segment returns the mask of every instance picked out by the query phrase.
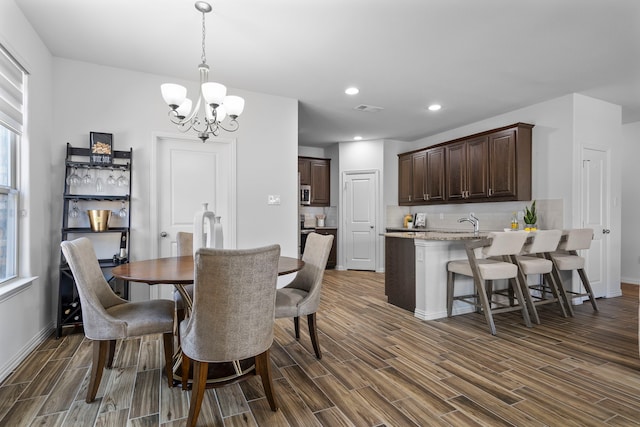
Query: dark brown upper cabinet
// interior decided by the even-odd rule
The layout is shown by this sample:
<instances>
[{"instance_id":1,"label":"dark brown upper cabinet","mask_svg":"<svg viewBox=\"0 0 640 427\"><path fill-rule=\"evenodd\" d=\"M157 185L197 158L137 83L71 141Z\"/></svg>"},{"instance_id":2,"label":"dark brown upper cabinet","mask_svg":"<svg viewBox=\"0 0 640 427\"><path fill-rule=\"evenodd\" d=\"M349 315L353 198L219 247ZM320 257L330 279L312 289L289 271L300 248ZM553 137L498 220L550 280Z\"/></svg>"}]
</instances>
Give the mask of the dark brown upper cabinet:
<instances>
[{"instance_id":1,"label":"dark brown upper cabinet","mask_svg":"<svg viewBox=\"0 0 640 427\"><path fill-rule=\"evenodd\" d=\"M513 125L491 130L411 152L399 154L399 205L414 205L446 203L531 200L531 142L533 125L518 123Z\"/></svg>"},{"instance_id":2,"label":"dark brown upper cabinet","mask_svg":"<svg viewBox=\"0 0 640 427\"><path fill-rule=\"evenodd\" d=\"M300 175L300 185L311 185L311 206L330 206L330 159L326 159L305 157L298 157L298 171Z\"/></svg>"}]
</instances>

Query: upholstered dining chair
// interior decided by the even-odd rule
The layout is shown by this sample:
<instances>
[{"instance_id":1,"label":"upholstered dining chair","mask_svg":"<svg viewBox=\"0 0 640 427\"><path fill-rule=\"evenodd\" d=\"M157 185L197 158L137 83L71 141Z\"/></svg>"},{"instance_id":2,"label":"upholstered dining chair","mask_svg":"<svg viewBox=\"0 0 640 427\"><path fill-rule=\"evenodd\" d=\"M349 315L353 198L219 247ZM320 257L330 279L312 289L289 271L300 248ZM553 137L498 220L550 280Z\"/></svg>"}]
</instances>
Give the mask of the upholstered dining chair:
<instances>
[{"instance_id":1,"label":"upholstered dining chair","mask_svg":"<svg viewBox=\"0 0 640 427\"><path fill-rule=\"evenodd\" d=\"M474 305L478 309L482 310L492 335L497 334L492 314L516 310L520 311L527 327L532 327L527 307L518 278L518 267L507 257L520 253L529 233L524 232L511 232L490 232L487 238L469 241L465 245L467 260L454 260L447 263L448 276L447 283L447 313L450 318L453 310L453 301L457 300ZM507 279L512 290L517 299L518 305L506 304L497 300L492 300L493 293L489 291L486 284L499 279ZM455 295L454 288L455 274L473 277L475 293L468 295Z\"/></svg>"},{"instance_id":2,"label":"upholstered dining chair","mask_svg":"<svg viewBox=\"0 0 640 427\"><path fill-rule=\"evenodd\" d=\"M116 340L152 334L162 334L164 343L165 371L169 387L173 387L173 354L174 304L167 300L154 300L138 302L130 302L117 296L105 280L91 241L85 237L61 243L62 252L72 272L80 298L85 336L93 341L93 357L90 380L85 401L89 404L95 400L105 366L112 367Z\"/></svg>"},{"instance_id":3,"label":"upholstered dining chair","mask_svg":"<svg viewBox=\"0 0 640 427\"><path fill-rule=\"evenodd\" d=\"M191 399L187 425L194 426L198 419L206 385L209 363L232 362L238 376L229 381L235 382L252 374L260 375L267 400L272 411L278 410L272 382L269 352L274 336L273 332L278 265L280 250L279 244L260 248L239 250L202 248L197 250L195 257L194 299L191 316L180 323L182 353L182 372L187 374L193 362L193 379ZM255 357L255 371L243 371L239 361ZM213 387L225 385L229 382L212 383ZM187 384L187 375L183 375L183 389Z\"/></svg>"},{"instance_id":4,"label":"upholstered dining chair","mask_svg":"<svg viewBox=\"0 0 640 427\"><path fill-rule=\"evenodd\" d=\"M310 337L316 357L321 360L322 355L318 340L316 321L316 314L320 301L321 290L324 272L332 245L334 237L333 235L321 235L313 232L308 235L302 259L305 263L303 267L294 278L292 282L277 291L276 298L276 318L286 318L293 317L294 323L295 336L298 341L300 336L299 327L299 317L306 315Z\"/></svg>"},{"instance_id":5,"label":"upholstered dining chair","mask_svg":"<svg viewBox=\"0 0 640 427\"><path fill-rule=\"evenodd\" d=\"M177 252L177 256L187 256L193 254L193 233L189 232L176 232ZM182 295L175 289L173 295L174 298L176 314L176 320L178 324L185 318L185 304ZM190 295L190 296L193 301L193 285L183 285L185 292Z\"/></svg>"},{"instance_id":6,"label":"upholstered dining chair","mask_svg":"<svg viewBox=\"0 0 640 427\"><path fill-rule=\"evenodd\" d=\"M585 258L577 254L577 250L586 250L590 248L593 237L593 229L587 228L578 229L563 230L561 239L556 250L546 254L547 259L552 260L554 266L553 273L560 291L569 302L574 298L583 297L588 297L593 307L594 311L598 311L597 302L588 278L584 269L585 265ZM564 286L562 278L560 274L561 271L573 271L577 271L582 283L584 287L584 291L575 291L568 289ZM568 303L568 311L573 316L573 308L571 303Z\"/></svg>"}]
</instances>

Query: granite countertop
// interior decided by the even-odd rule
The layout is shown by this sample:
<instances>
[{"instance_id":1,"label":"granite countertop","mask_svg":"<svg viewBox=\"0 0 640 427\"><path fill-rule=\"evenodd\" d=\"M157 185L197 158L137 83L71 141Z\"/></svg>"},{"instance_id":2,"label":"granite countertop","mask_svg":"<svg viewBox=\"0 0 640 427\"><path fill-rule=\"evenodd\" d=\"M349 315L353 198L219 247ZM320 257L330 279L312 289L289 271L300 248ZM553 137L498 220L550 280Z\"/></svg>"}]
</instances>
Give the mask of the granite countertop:
<instances>
[{"instance_id":1,"label":"granite countertop","mask_svg":"<svg viewBox=\"0 0 640 427\"><path fill-rule=\"evenodd\" d=\"M449 241L478 239L487 237L489 231L481 231L477 235L472 232L463 231L431 230L425 231L410 231L388 232L383 235L387 237L428 240Z\"/></svg>"}]
</instances>

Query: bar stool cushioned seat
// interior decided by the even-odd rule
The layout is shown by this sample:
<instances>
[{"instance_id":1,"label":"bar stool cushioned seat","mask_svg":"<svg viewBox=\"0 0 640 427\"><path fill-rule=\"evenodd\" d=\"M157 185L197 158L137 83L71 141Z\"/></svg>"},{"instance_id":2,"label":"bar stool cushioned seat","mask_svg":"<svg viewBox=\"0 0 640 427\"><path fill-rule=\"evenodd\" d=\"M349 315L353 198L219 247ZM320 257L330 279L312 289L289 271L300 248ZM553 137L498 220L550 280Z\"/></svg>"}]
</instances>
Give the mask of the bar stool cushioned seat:
<instances>
[{"instance_id":1,"label":"bar stool cushioned seat","mask_svg":"<svg viewBox=\"0 0 640 427\"><path fill-rule=\"evenodd\" d=\"M486 239L473 240L465 244L468 259L450 261L447 265L448 272L447 289L447 315L452 316L453 300L459 300L471 304L483 311L491 333L495 336L496 330L493 318L493 313L497 313L517 310L521 311L524 320L527 326L531 326L528 310L517 278L519 269L506 256L519 254L529 233L521 232L491 232ZM492 296L484 283L500 279L508 279L511 287L518 300L518 306L507 305L491 299ZM475 294L454 296L454 288L455 274L460 274L474 278Z\"/></svg>"},{"instance_id":2,"label":"bar stool cushioned seat","mask_svg":"<svg viewBox=\"0 0 640 427\"><path fill-rule=\"evenodd\" d=\"M553 261L554 267L553 274L559 286L559 290L565 294L564 298L568 301L574 298L583 297L588 297L594 310L598 311L596 300L592 288L585 271L585 258L577 254L577 250L586 250L590 248L593 235L593 229L588 228L578 229L564 230L559 244L556 251L547 253L546 257ZM585 292L569 290L564 285L559 271L573 271L577 271L585 290ZM573 308L569 302L568 309L571 315L573 315Z\"/></svg>"}]
</instances>

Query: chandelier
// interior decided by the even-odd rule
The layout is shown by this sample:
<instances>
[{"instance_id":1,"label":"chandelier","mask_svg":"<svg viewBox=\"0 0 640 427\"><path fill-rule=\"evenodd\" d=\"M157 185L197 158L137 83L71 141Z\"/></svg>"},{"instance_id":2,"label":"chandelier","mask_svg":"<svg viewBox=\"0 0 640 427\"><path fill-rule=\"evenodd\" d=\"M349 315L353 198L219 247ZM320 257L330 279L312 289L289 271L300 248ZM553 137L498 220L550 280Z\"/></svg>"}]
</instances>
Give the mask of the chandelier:
<instances>
[{"instance_id":1,"label":"chandelier","mask_svg":"<svg viewBox=\"0 0 640 427\"><path fill-rule=\"evenodd\" d=\"M202 15L202 54L201 59L202 63L198 66L200 78L200 90L195 107L192 109L193 103L191 99L187 98L187 89L183 86L177 84L167 83L161 85L161 91L164 100L170 108L169 115L170 121L176 125L180 131L185 132L193 130L204 143L211 135L215 136L219 135L220 129L230 132L236 131L239 127L237 119L244 109L244 99L238 96L226 95L227 89L223 84L208 81L209 67L206 63L205 44L205 14L212 11L211 5L203 1L197 1L194 6ZM222 125L227 115L230 119L227 125ZM205 113L200 118L201 110Z\"/></svg>"}]
</instances>

